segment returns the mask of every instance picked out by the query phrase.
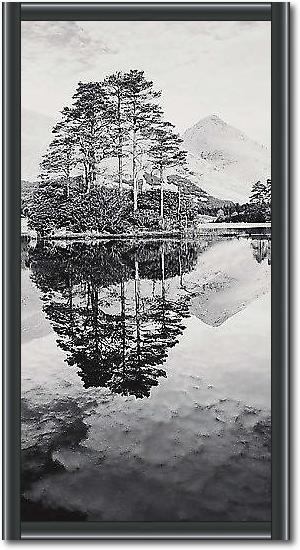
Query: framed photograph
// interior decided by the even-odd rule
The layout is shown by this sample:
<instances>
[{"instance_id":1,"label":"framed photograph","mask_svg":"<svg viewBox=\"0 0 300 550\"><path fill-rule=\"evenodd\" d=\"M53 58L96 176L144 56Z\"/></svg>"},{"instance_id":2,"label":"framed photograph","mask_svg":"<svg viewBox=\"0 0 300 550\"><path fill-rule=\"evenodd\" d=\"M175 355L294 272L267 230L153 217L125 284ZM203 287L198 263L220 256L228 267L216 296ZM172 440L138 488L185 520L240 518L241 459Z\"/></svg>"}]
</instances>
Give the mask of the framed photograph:
<instances>
[{"instance_id":1,"label":"framed photograph","mask_svg":"<svg viewBox=\"0 0 300 550\"><path fill-rule=\"evenodd\" d=\"M4 539L289 539L289 411L288 276L289 89L289 3L26 3L3 4L4 175Z\"/></svg>"}]
</instances>

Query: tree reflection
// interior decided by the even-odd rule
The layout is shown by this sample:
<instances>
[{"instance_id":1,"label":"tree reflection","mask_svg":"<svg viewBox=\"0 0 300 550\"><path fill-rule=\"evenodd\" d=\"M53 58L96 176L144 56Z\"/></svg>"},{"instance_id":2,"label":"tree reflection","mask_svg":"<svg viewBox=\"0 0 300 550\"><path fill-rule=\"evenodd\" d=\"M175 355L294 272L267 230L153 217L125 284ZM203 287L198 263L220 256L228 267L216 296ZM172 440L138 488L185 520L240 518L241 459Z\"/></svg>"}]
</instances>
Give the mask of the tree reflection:
<instances>
[{"instance_id":1,"label":"tree reflection","mask_svg":"<svg viewBox=\"0 0 300 550\"><path fill-rule=\"evenodd\" d=\"M69 365L77 368L85 388L102 386L122 395L134 395L138 398L149 396L151 387L158 385L159 378L167 375L162 367L168 355L168 350L178 342L178 337L184 330L183 319L188 316L189 296L181 297L167 290L167 282L191 270L197 261L198 250L196 243L167 242L137 243L129 245L123 242L111 242L103 244L92 244L74 243L64 247L39 244L31 253L30 261L34 281L43 293L44 310L58 336L58 344L66 353L66 360Z\"/></svg>"},{"instance_id":2,"label":"tree reflection","mask_svg":"<svg viewBox=\"0 0 300 550\"><path fill-rule=\"evenodd\" d=\"M251 244L253 251L253 255L256 260L259 264L263 262L263 260L267 259L268 265L271 265L271 239L261 238L259 238L255 237L257 238L252 238Z\"/></svg>"}]
</instances>

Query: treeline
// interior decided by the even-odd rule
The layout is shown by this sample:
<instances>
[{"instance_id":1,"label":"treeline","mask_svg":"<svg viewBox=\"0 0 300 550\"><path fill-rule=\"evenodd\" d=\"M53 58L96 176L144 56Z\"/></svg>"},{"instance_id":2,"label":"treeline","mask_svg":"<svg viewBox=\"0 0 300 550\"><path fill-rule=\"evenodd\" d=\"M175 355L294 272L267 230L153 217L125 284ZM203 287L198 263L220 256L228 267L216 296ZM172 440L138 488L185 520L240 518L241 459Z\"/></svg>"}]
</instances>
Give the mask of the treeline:
<instances>
[{"instance_id":1,"label":"treeline","mask_svg":"<svg viewBox=\"0 0 300 550\"><path fill-rule=\"evenodd\" d=\"M144 191L139 196L139 207L137 211L133 212L133 195L132 190L125 190L120 193L118 189L112 187L98 186L91 190L89 194L81 193L81 180L75 178L71 182L69 198L65 196L61 180L52 180L46 183L41 183L38 190L34 191L32 199L24 209L24 214L29 216L29 226L37 231L41 237L53 232L57 233L60 228L64 228L70 232L78 233L94 231L98 233L133 233L140 230L158 231L163 228L167 230L184 229L192 225L199 214L202 210L212 215L216 214L218 208L198 206L192 195L169 191L164 191L164 219L160 217L161 203L161 190L157 189Z\"/></svg>"},{"instance_id":2,"label":"treeline","mask_svg":"<svg viewBox=\"0 0 300 550\"><path fill-rule=\"evenodd\" d=\"M164 119L163 112L158 102L162 92L155 90L152 81L146 79L143 71L132 70L127 73L117 72L100 82L78 83L71 107L64 107L61 113L61 119L52 130L54 137L41 163L40 184L33 203L31 215L33 226L35 221L35 212L47 198L47 192L52 202L57 203L57 199L72 199L71 203L76 202L75 191L80 197L80 201L84 202L84 196L89 197L95 190L104 185L104 178L101 179L103 161L108 160L117 166L113 178L117 184L116 190L121 194L124 188L131 189L132 201L132 210L135 214L138 209L138 197L140 189L140 181L147 167L153 173L160 183L160 218L164 219L164 202L163 189L166 176L166 169L171 166L184 166L186 161L186 153L179 148L182 141L174 129L174 125ZM71 185L75 175L80 177L81 186ZM130 166L128 178L128 165L124 171L124 160ZM118 201L115 191L110 190L116 201Z\"/></svg>"},{"instance_id":3,"label":"treeline","mask_svg":"<svg viewBox=\"0 0 300 550\"><path fill-rule=\"evenodd\" d=\"M236 204L220 210L218 216L219 221L249 222L267 222L271 221L271 179L267 179L266 182L257 181L252 187L249 202L244 204Z\"/></svg>"},{"instance_id":4,"label":"treeline","mask_svg":"<svg viewBox=\"0 0 300 550\"><path fill-rule=\"evenodd\" d=\"M248 205L246 205L246 211L249 217L253 217L251 221L266 222L271 221L271 180L269 177L265 182L259 181L254 184L251 191L250 200Z\"/></svg>"}]
</instances>

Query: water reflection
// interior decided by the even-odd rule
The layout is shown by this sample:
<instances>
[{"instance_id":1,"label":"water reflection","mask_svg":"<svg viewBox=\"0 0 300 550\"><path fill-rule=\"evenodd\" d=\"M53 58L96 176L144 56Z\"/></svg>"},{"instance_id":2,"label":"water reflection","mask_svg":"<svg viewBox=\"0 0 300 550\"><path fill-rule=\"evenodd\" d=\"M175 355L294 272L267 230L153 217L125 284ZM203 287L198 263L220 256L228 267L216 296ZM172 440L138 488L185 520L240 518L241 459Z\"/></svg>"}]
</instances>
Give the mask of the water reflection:
<instances>
[{"instance_id":1,"label":"water reflection","mask_svg":"<svg viewBox=\"0 0 300 550\"><path fill-rule=\"evenodd\" d=\"M184 321L190 314L190 303L195 294L185 285L184 276L194 270L200 254L216 243L215 239L198 241L164 241L129 243L124 242L51 244L42 242L29 251L29 261L33 280L42 292L43 309L58 337L57 342L66 355L66 360L69 365L76 368L85 388L94 387L105 387L122 395L133 395L138 398L149 397L152 386L158 386L159 378L167 376L163 366L167 358L169 349L175 346L185 327ZM270 240L256 238L251 240L254 258L260 263L266 258L270 263ZM203 295L203 286L198 294Z\"/></svg>"},{"instance_id":2,"label":"water reflection","mask_svg":"<svg viewBox=\"0 0 300 550\"><path fill-rule=\"evenodd\" d=\"M150 395L150 388L158 384L158 378L166 375L161 366L167 358L168 350L178 342L177 337L184 331L183 318L188 316L188 296L169 298L166 288L166 280L191 270L197 259L197 246L192 243L151 243L128 246L124 243L90 244L76 243L65 246L40 245L32 251L30 257L33 280L43 292L44 310L58 336L58 345L65 351L68 364L77 367L85 388L93 386L109 387L112 391L125 395L132 394L139 398ZM147 280L146 292L141 290L141 280Z\"/></svg>"},{"instance_id":3,"label":"water reflection","mask_svg":"<svg viewBox=\"0 0 300 550\"><path fill-rule=\"evenodd\" d=\"M22 391L22 520L33 521L265 521L270 519L271 442L270 399L270 243L256 232L252 237L243 233L225 236L214 233L195 241L56 243L28 243L22 247Z\"/></svg>"},{"instance_id":4,"label":"water reflection","mask_svg":"<svg viewBox=\"0 0 300 550\"><path fill-rule=\"evenodd\" d=\"M253 251L253 255L259 264L260 263L264 260L266 259L268 263L268 265L271 265L271 241L270 239L260 238L253 238L251 244Z\"/></svg>"}]
</instances>

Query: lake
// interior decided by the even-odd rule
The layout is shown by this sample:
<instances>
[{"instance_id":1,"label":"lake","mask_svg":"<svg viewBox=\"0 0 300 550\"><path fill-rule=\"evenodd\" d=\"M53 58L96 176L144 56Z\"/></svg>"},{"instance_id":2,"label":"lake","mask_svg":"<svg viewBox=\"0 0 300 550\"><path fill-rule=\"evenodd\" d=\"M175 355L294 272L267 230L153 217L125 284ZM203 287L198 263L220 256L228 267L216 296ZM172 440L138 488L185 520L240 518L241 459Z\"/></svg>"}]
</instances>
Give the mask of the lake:
<instances>
[{"instance_id":1,"label":"lake","mask_svg":"<svg viewBox=\"0 0 300 550\"><path fill-rule=\"evenodd\" d=\"M267 231L254 230L247 235L239 233L225 237L214 231L195 240L110 241L22 243L22 521L66 520L72 521L270 521L271 498L271 238Z\"/></svg>"}]
</instances>

